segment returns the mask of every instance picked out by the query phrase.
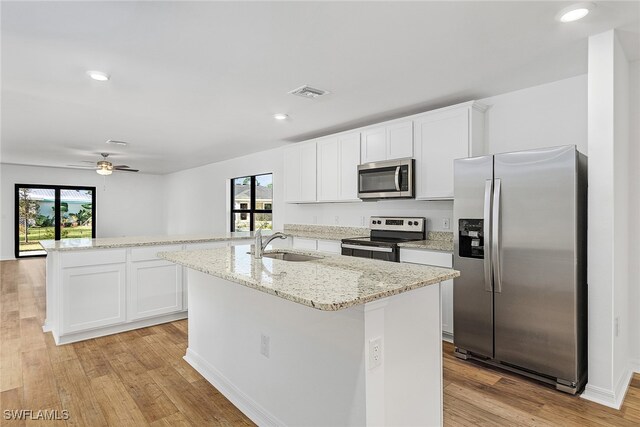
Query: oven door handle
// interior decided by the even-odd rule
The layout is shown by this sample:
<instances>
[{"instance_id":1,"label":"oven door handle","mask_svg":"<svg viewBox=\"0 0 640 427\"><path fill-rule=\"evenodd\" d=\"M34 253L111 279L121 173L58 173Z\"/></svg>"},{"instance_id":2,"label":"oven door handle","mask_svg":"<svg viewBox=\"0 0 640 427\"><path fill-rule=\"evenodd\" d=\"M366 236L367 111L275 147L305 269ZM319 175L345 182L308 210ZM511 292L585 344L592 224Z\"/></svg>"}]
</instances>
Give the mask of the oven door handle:
<instances>
[{"instance_id":1,"label":"oven door handle","mask_svg":"<svg viewBox=\"0 0 640 427\"><path fill-rule=\"evenodd\" d=\"M389 253L393 252L393 248L381 247L368 246L362 245L342 244L342 248L350 249L365 250L375 252L382 252Z\"/></svg>"}]
</instances>

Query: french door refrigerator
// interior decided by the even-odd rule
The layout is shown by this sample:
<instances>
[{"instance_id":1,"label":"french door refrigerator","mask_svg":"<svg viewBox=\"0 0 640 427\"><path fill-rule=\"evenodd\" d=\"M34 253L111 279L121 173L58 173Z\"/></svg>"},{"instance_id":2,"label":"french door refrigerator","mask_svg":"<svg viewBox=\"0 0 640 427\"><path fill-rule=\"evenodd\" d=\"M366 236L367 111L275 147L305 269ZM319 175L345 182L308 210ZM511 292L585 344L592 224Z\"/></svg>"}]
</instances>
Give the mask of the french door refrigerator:
<instances>
[{"instance_id":1,"label":"french door refrigerator","mask_svg":"<svg viewBox=\"0 0 640 427\"><path fill-rule=\"evenodd\" d=\"M586 384L587 366L587 320L586 247L587 159L573 145L463 159L454 161L454 266L462 275L454 281L454 343L456 356L462 359L470 358L520 373L555 385L558 390L574 394Z\"/></svg>"}]
</instances>

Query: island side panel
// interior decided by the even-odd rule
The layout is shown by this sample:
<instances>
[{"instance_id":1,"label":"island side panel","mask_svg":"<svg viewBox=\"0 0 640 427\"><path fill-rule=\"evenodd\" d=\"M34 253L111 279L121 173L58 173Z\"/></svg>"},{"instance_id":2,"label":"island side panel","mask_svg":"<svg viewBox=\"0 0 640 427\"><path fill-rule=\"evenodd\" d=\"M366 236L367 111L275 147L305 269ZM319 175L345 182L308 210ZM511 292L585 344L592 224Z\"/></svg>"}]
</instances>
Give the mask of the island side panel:
<instances>
[{"instance_id":1,"label":"island side panel","mask_svg":"<svg viewBox=\"0 0 640 427\"><path fill-rule=\"evenodd\" d=\"M442 349L440 303L441 284L428 286L385 299L387 303L384 307L384 338L383 353L385 422L381 425L394 426L442 426Z\"/></svg>"},{"instance_id":2,"label":"island side panel","mask_svg":"<svg viewBox=\"0 0 640 427\"><path fill-rule=\"evenodd\" d=\"M364 311L357 308L334 311L320 311L202 273L189 269L189 347L185 359L258 425L366 425L366 378L364 354ZM261 353L262 334L269 339L268 358Z\"/></svg>"}]
</instances>

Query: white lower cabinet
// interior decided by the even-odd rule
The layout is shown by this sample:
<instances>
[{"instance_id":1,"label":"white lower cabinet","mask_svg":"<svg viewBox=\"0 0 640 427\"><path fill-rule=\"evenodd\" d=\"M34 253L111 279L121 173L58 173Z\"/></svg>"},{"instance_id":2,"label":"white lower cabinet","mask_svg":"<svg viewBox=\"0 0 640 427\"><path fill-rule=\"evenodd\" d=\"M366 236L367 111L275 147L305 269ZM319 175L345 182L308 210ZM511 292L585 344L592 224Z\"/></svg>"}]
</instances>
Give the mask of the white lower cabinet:
<instances>
[{"instance_id":1,"label":"white lower cabinet","mask_svg":"<svg viewBox=\"0 0 640 427\"><path fill-rule=\"evenodd\" d=\"M62 288L61 292L62 306L60 330L64 334L118 324L126 321L126 261L125 250L116 252L109 250L103 260L100 254L93 254L85 253L81 254L82 262L89 265L80 265L68 256L62 260Z\"/></svg>"},{"instance_id":2,"label":"white lower cabinet","mask_svg":"<svg viewBox=\"0 0 640 427\"><path fill-rule=\"evenodd\" d=\"M147 260L130 263L129 302L128 313L130 321L183 310L183 267L168 261L160 260Z\"/></svg>"},{"instance_id":3,"label":"white lower cabinet","mask_svg":"<svg viewBox=\"0 0 640 427\"><path fill-rule=\"evenodd\" d=\"M400 248L400 261L405 262L443 267L448 268L452 268L452 261L453 255L450 253L433 251L418 249L414 249ZM442 322L442 331L443 339L453 342L453 280L448 280L441 283L441 300Z\"/></svg>"},{"instance_id":4,"label":"white lower cabinet","mask_svg":"<svg viewBox=\"0 0 640 427\"><path fill-rule=\"evenodd\" d=\"M341 254L341 242L339 241L317 240L317 251L322 252L333 254Z\"/></svg>"}]
</instances>

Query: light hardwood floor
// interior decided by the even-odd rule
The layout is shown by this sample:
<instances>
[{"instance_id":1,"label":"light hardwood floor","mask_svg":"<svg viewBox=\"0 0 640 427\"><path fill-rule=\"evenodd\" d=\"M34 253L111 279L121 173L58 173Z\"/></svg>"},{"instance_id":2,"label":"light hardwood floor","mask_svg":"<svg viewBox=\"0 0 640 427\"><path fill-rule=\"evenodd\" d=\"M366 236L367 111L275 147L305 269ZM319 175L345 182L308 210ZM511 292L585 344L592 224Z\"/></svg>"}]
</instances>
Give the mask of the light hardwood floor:
<instances>
[{"instance_id":1,"label":"light hardwood floor","mask_svg":"<svg viewBox=\"0 0 640 427\"><path fill-rule=\"evenodd\" d=\"M0 262L0 425L136 426L206 426L253 425L250 421L182 359L187 343L187 321L181 321L63 346L55 346L51 335L42 333L41 327L44 316L44 261L40 259ZM640 426L640 377L635 376L622 410L617 411L557 392L551 388L518 376L455 359L452 354L453 346L444 343L444 406L446 426ZM68 421L8 421L4 419L5 410L18 409L70 411Z\"/></svg>"}]
</instances>

